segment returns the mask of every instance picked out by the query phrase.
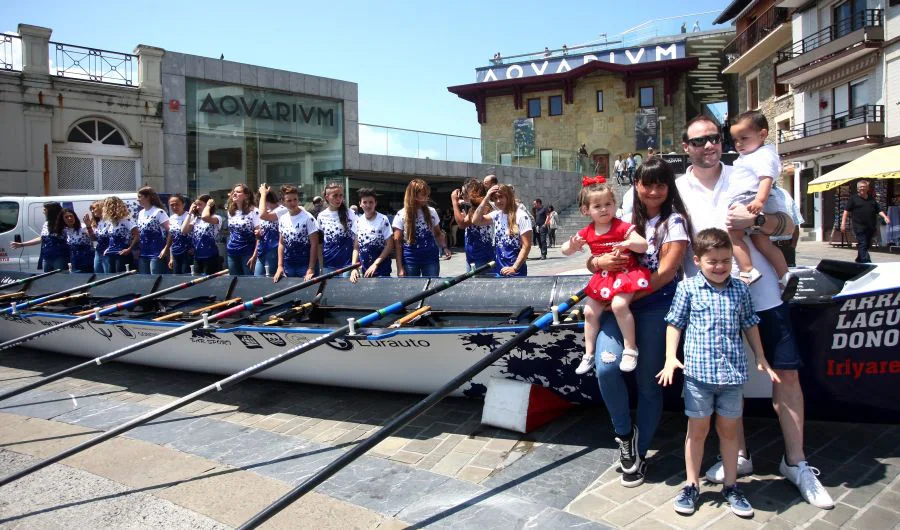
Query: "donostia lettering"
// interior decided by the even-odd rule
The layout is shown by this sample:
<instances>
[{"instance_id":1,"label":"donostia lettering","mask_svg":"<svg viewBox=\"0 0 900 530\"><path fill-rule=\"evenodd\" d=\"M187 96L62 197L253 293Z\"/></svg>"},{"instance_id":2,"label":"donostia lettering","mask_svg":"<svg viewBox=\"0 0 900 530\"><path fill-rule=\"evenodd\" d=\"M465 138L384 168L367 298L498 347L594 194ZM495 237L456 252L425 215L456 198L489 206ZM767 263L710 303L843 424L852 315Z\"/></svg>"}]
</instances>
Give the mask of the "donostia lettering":
<instances>
[{"instance_id":1,"label":"donostia lettering","mask_svg":"<svg viewBox=\"0 0 900 530\"><path fill-rule=\"evenodd\" d=\"M199 110L204 113L244 116L250 118L289 122L302 122L308 124L313 120L315 124L334 127L335 118L333 109L324 109L320 107L312 106L305 107L299 104L288 104L280 101L271 106L267 101L254 98L249 101L242 96L225 95L216 99L208 92L200 106Z\"/></svg>"},{"instance_id":2,"label":"donostia lettering","mask_svg":"<svg viewBox=\"0 0 900 530\"><path fill-rule=\"evenodd\" d=\"M839 311L838 318L832 338L831 351L849 349L895 347L900 341L900 293L890 293L846 300ZM848 357L841 360L828 359L827 364L826 375L830 377L850 377L857 379L864 375L900 374L900 360L855 360Z\"/></svg>"}]
</instances>

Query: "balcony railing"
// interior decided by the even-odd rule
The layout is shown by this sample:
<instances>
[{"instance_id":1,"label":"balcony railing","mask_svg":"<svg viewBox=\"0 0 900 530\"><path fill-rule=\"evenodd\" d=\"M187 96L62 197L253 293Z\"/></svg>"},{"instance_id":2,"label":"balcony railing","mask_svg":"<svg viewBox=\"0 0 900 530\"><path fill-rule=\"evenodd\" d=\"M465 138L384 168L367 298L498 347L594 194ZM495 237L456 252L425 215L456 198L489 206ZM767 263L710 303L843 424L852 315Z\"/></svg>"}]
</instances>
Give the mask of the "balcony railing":
<instances>
[{"instance_id":1,"label":"balcony railing","mask_svg":"<svg viewBox=\"0 0 900 530\"><path fill-rule=\"evenodd\" d=\"M778 61L786 61L816 49L855 31L865 28L883 26L883 10L874 9L854 13L851 17L841 20L814 33L797 42L788 50L779 52Z\"/></svg>"},{"instance_id":2,"label":"balcony railing","mask_svg":"<svg viewBox=\"0 0 900 530\"><path fill-rule=\"evenodd\" d=\"M789 129L779 131L779 142L789 142L859 125L870 123L882 123L884 119L884 105L864 105L828 116L823 117L796 125Z\"/></svg>"},{"instance_id":3,"label":"balcony railing","mask_svg":"<svg viewBox=\"0 0 900 530\"><path fill-rule=\"evenodd\" d=\"M22 43L20 37L15 35L0 34L0 70L15 71L21 71L22 67L21 58L21 49Z\"/></svg>"},{"instance_id":4,"label":"balcony railing","mask_svg":"<svg viewBox=\"0 0 900 530\"><path fill-rule=\"evenodd\" d=\"M518 152L512 142L485 140L476 138L365 124L359 123L359 153L458 162L519 166L566 171L578 171L577 152L559 149L543 149L535 147L524 152Z\"/></svg>"},{"instance_id":5,"label":"balcony railing","mask_svg":"<svg viewBox=\"0 0 900 530\"><path fill-rule=\"evenodd\" d=\"M55 50L55 60L53 64L57 76L88 81L128 86L135 86L137 61L134 55L61 43L51 42L52 49Z\"/></svg>"},{"instance_id":6,"label":"balcony railing","mask_svg":"<svg viewBox=\"0 0 900 530\"><path fill-rule=\"evenodd\" d=\"M739 35L726 46L724 50L730 64L751 49L781 24L789 20L789 10L785 8L772 7L753 22Z\"/></svg>"}]
</instances>

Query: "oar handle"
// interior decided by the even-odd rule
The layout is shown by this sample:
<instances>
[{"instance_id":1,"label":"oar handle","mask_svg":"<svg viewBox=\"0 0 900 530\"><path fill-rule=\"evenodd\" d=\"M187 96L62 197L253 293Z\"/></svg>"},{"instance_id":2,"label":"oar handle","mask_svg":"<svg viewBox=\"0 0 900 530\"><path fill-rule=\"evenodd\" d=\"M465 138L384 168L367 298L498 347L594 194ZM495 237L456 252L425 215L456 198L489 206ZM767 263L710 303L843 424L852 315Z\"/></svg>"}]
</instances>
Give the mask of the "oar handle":
<instances>
[{"instance_id":1,"label":"oar handle","mask_svg":"<svg viewBox=\"0 0 900 530\"><path fill-rule=\"evenodd\" d=\"M28 308L36 304L58 297L62 296L85 289L111 282L137 273L139 271L129 271L112 276L104 278L82 285L74 287L48 295L23 302L20 304L15 304L11 307L0 311L0 313L7 314L13 313L16 311Z\"/></svg>"},{"instance_id":2,"label":"oar handle","mask_svg":"<svg viewBox=\"0 0 900 530\"><path fill-rule=\"evenodd\" d=\"M0 289L22 284L32 281L36 279L43 278L55 274L59 273L64 271L66 269L58 269L53 271L45 272L40 274L34 275L9 282L0 285Z\"/></svg>"}]
</instances>

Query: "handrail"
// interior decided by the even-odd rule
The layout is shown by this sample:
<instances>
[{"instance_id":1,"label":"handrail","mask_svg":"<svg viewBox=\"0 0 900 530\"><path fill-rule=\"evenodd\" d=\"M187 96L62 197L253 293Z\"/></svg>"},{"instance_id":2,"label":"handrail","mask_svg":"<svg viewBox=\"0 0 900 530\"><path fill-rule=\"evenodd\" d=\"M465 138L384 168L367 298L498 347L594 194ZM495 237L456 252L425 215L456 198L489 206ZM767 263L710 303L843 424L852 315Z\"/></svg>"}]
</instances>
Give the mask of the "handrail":
<instances>
[{"instance_id":1,"label":"handrail","mask_svg":"<svg viewBox=\"0 0 900 530\"><path fill-rule=\"evenodd\" d=\"M750 24L742 33L738 35L724 48L724 52L730 63L737 59L752 48L774 29L789 20L789 9L773 6Z\"/></svg>"},{"instance_id":2,"label":"handrail","mask_svg":"<svg viewBox=\"0 0 900 530\"><path fill-rule=\"evenodd\" d=\"M778 61L786 61L816 49L855 31L865 28L883 26L883 9L870 9L860 12L853 13L850 17L816 31L796 43L788 50L778 52Z\"/></svg>"},{"instance_id":3,"label":"handrail","mask_svg":"<svg viewBox=\"0 0 900 530\"><path fill-rule=\"evenodd\" d=\"M884 105L864 105L844 111L799 124L785 130L779 130L779 142L786 142L809 137L865 123L876 123L884 121Z\"/></svg>"},{"instance_id":4,"label":"handrail","mask_svg":"<svg viewBox=\"0 0 900 530\"><path fill-rule=\"evenodd\" d=\"M4 34L0 34L0 70L15 71L21 71L22 67L21 62L21 54L17 58L14 49L14 39L19 40L19 47L21 50L21 37L17 35Z\"/></svg>"},{"instance_id":5,"label":"handrail","mask_svg":"<svg viewBox=\"0 0 900 530\"><path fill-rule=\"evenodd\" d=\"M60 77L78 79L95 82L128 86L135 86L134 82L137 63L135 55L96 48L92 48L56 42L50 42L55 52L55 63L56 75Z\"/></svg>"},{"instance_id":6,"label":"handrail","mask_svg":"<svg viewBox=\"0 0 900 530\"><path fill-rule=\"evenodd\" d=\"M442 136L446 136L466 139L477 140L481 139L477 137L472 137L429 131L410 129L398 127L378 125L374 124L363 123L359 123L360 126L374 127L382 129L395 130L426 134L430 134Z\"/></svg>"}]
</instances>

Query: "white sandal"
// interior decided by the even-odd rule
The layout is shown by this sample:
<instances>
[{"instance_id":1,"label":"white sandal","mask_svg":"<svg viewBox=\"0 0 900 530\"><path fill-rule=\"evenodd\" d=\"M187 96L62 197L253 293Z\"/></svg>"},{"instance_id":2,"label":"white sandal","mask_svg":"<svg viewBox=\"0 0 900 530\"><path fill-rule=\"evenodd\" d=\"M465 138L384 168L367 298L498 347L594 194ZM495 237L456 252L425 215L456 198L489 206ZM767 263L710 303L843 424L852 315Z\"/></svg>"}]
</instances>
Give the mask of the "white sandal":
<instances>
[{"instance_id":1,"label":"white sandal","mask_svg":"<svg viewBox=\"0 0 900 530\"><path fill-rule=\"evenodd\" d=\"M751 285L760 279L762 275L756 268L752 268L749 272L740 272L738 276L742 281L748 285Z\"/></svg>"},{"instance_id":2,"label":"white sandal","mask_svg":"<svg viewBox=\"0 0 900 530\"><path fill-rule=\"evenodd\" d=\"M637 364L637 360L639 355L637 350L629 349L625 349L622 353L622 358L619 365L620 371L625 372L630 372L636 369Z\"/></svg>"}]
</instances>

